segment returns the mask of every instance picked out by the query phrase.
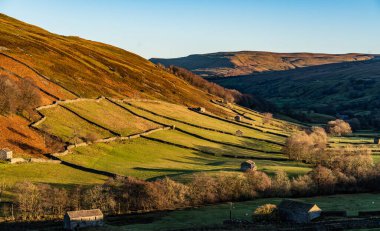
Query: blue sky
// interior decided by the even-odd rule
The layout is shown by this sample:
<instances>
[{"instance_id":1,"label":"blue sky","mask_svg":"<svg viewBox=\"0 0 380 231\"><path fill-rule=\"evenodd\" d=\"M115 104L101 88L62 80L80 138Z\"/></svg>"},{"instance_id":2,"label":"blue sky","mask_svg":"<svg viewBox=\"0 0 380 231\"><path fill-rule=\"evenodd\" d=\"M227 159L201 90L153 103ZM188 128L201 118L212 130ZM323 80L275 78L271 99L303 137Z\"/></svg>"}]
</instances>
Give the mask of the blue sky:
<instances>
[{"instance_id":1,"label":"blue sky","mask_svg":"<svg viewBox=\"0 0 380 231\"><path fill-rule=\"evenodd\" d=\"M256 50L280 52L314 52L337 53L359 52L364 53L380 53L380 0L228 0L69 0L0 0L0 12L29 23L37 25L55 33L66 35L74 35L118 46L147 58L156 57L176 57L199 53L207 53L221 51Z\"/></svg>"}]
</instances>

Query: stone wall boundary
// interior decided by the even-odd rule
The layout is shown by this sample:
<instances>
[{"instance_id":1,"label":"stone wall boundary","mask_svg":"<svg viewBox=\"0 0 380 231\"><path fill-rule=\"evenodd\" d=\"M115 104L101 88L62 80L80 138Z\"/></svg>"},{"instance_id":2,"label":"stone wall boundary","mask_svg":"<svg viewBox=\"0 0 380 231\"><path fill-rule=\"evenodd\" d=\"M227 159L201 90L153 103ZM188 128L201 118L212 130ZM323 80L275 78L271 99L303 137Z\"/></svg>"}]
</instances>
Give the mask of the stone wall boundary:
<instances>
[{"instance_id":1,"label":"stone wall boundary","mask_svg":"<svg viewBox=\"0 0 380 231\"><path fill-rule=\"evenodd\" d=\"M194 124L176 119L162 115L156 113L141 107L125 102L130 106L149 113L163 118L181 123L198 128L202 129L216 132L225 134L230 135L236 136L234 133L228 132L210 128L208 128ZM246 136L241 136L241 137L249 139L254 140L265 142L282 146L284 146L284 144L282 143L264 139L257 138ZM141 117L154 122L157 123L159 123L152 120L142 116L139 117ZM129 111L131 111L130 110L120 105L122 107ZM132 112L130 112L136 115L138 115L136 113Z\"/></svg>"}]
</instances>

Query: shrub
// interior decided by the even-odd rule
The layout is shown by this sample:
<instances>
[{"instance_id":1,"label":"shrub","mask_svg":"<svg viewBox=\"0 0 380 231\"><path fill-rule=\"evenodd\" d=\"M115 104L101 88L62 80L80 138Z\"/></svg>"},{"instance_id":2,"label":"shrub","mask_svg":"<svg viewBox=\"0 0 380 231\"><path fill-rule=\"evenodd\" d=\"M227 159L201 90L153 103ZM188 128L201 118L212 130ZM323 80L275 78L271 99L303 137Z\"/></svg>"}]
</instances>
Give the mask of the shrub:
<instances>
[{"instance_id":1,"label":"shrub","mask_svg":"<svg viewBox=\"0 0 380 231\"><path fill-rule=\"evenodd\" d=\"M291 136L286 139L285 145L283 149L284 153L289 157L289 159L301 161L305 161L311 163L319 164L324 161L325 158L328 158L325 155L325 150L327 146L328 140L327 134L323 128L317 127L313 127L312 131L309 135L304 131L292 134Z\"/></svg>"},{"instance_id":2,"label":"shrub","mask_svg":"<svg viewBox=\"0 0 380 231\"><path fill-rule=\"evenodd\" d=\"M350 124L342 120L338 119L337 120L328 122L328 130L330 134L337 136L345 135L353 133L352 132L352 130Z\"/></svg>"},{"instance_id":3,"label":"shrub","mask_svg":"<svg viewBox=\"0 0 380 231\"><path fill-rule=\"evenodd\" d=\"M286 172L282 170L278 170L280 171L276 171L274 178L272 180L271 194L274 196L286 196L290 195L291 185L291 183L288 176Z\"/></svg>"},{"instance_id":4,"label":"shrub","mask_svg":"<svg viewBox=\"0 0 380 231\"><path fill-rule=\"evenodd\" d=\"M278 209L276 205L272 204L265 204L261 206L257 207L253 213L253 220L256 221L269 221L278 220L279 216L278 215Z\"/></svg>"}]
</instances>

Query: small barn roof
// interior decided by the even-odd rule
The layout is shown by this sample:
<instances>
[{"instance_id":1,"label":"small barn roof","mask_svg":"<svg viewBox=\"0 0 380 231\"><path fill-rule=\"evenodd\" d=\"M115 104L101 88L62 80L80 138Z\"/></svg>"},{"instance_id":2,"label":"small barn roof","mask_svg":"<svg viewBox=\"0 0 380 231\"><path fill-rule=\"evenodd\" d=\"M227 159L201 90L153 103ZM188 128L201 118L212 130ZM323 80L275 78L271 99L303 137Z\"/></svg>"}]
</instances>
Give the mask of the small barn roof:
<instances>
[{"instance_id":1,"label":"small barn roof","mask_svg":"<svg viewBox=\"0 0 380 231\"><path fill-rule=\"evenodd\" d=\"M100 209L93 209L89 210L84 210L72 211L68 211L67 214L70 218L71 219L76 219L84 217L90 217L99 216L103 216L103 214Z\"/></svg>"},{"instance_id":2,"label":"small barn roof","mask_svg":"<svg viewBox=\"0 0 380 231\"><path fill-rule=\"evenodd\" d=\"M291 210L295 212L306 212L306 213L314 211L321 211L321 209L315 204L302 202L302 201L293 200L285 199L278 205L279 209L284 209Z\"/></svg>"},{"instance_id":3,"label":"small barn roof","mask_svg":"<svg viewBox=\"0 0 380 231\"><path fill-rule=\"evenodd\" d=\"M242 163L252 164L254 164L256 163L252 160L247 160Z\"/></svg>"},{"instance_id":4,"label":"small barn roof","mask_svg":"<svg viewBox=\"0 0 380 231\"><path fill-rule=\"evenodd\" d=\"M10 152L11 152L11 150L7 148L2 148L1 151Z\"/></svg>"}]
</instances>

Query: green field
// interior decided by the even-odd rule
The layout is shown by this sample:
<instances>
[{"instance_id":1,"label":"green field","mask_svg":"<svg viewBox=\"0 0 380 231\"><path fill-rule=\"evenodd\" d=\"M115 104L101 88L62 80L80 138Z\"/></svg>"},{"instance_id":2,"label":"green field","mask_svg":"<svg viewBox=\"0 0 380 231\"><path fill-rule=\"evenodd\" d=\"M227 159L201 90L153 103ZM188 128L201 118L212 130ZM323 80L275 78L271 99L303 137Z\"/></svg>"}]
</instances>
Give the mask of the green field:
<instances>
[{"instance_id":1,"label":"green field","mask_svg":"<svg viewBox=\"0 0 380 231\"><path fill-rule=\"evenodd\" d=\"M239 169L242 159L226 158L208 155L195 151L141 138L131 140L106 144L97 144L85 147L80 147L76 148L74 153L63 157L62 160L79 165L94 169L106 171L122 175L134 176L143 179L150 179L158 177L169 176L176 178L187 178L189 174L201 172L215 173L224 172L233 172L240 173ZM259 170L272 173L279 169L283 169L291 175L295 175L308 172L311 169L306 165L289 161L281 161L255 160Z\"/></svg>"},{"instance_id":2,"label":"green field","mask_svg":"<svg viewBox=\"0 0 380 231\"><path fill-rule=\"evenodd\" d=\"M40 111L47 118L44 122L37 127L49 133L59 137L64 141L73 143L75 138L84 137L90 134L96 139L109 137L114 136L110 132L106 130L93 125L82 119L78 117L74 114L59 106L48 109L44 109Z\"/></svg>"},{"instance_id":3,"label":"green field","mask_svg":"<svg viewBox=\"0 0 380 231\"><path fill-rule=\"evenodd\" d=\"M27 163L25 164L0 164L0 181L4 180L8 183L12 185L17 182L28 181L39 183L47 183L67 185L74 184L88 185L91 184L99 184L104 182L107 178L107 177L100 175L86 172L69 167L61 164L45 163Z\"/></svg>"},{"instance_id":4,"label":"green field","mask_svg":"<svg viewBox=\"0 0 380 231\"><path fill-rule=\"evenodd\" d=\"M66 104L64 105L69 108L85 118L95 123L107 128L124 136L127 136L132 134L141 133L141 132L159 127L159 125L135 116L130 113L107 100L103 99L98 102L94 101L85 101Z\"/></svg>"},{"instance_id":5,"label":"green field","mask_svg":"<svg viewBox=\"0 0 380 231\"><path fill-rule=\"evenodd\" d=\"M223 144L220 144L197 138L175 130L171 130L165 131L156 132L148 136L150 137L164 141L181 145L203 151L209 153L213 153L216 155L222 155L243 156L250 157L254 159L257 158L276 158L285 160L288 158L281 154L269 154L261 152L250 150L245 149Z\"/></svg>"},{"instance_id":6,"label":"green field","mask_svg":"<svg viewBox=\"0 0 380 231\"><path fill-rule=\"evenodd\" d=\"M35 163L13 164L6 164L0 163L0 183L4 183L11 188L17 183L26 181L36 183L45 183L54 185L58 185L64 187L71 187L75 185L88 185L101 184L105 182L108 177L101 175L87 172L75 169L61 164L45 163ZM2 199L11 199L12 195L7 192Z\"/></svg>"},{"instance_id":7,"label":"green field","mask_svg":"<svg viewBox=\"0 0 380 231\"><path fill-rule=\"evenodd\" d=\"M154 179L158 177L170 176L181 181L190 178L194 173L205 172L212 174L231 172L239 175L239 165L245 159L233 158L229 156L239 156L253 159L258 164L258 169L270 174L279 169L284 169L290 175L304 174L310 170L309 166L299 163L287 161L285 156L280 153L282 148L280 144L285 141L284 137L259 131L251 128L214 118L194 112L183 106L163 102L149 101L128 101L128 103L113 103L104 99L98 102L92 101L80 101L64 105L83 117L105 128L122 133L126 135L151 129L164 124L170 126L175 125L176 129L151 133L146 137L156 139L155 141L144 138L108 143L100 143L76 148L72 154L61 157L65 161L81 166L127 176L132 176L142 179ZM48 117L45 123L52 127L55 134L62 135L67 139L67 127L87 122L59 106L42 112ZM284 134L291 130L299 129L294 125L275 119L270 124L261 124L262 114L251 110L234 105L234 110L239 110L247 116L254 119L258 126L265 127L269 131L283 131L277 134ZM371 138L351 137L330 138L330 147L338 147L350 142L355 144L368 143ZM73 123L62 123L58 113L68 113ZM238 130L243 131L243 136L232 135ZM102 134L105 130L94 130L95 134ZM219 105L221 109L231 112L234 111ZM89 124L91 129L99 129L99 127ZM373 160L377 163L380 159L375 156ZM279 144L270 143L274 141Z\"/></svg>"},{"instance_id":8,"label":"green field","mask_svg":"<svg viewBox=\"0 0 380 231\"><path fill-rule=\"evenodd\" d=\"M246 136L265 139L280 142L284 142L285 138L271 134L259 131L239 125L232 123L211 118L201 114L192 111L185 107L164 102L160 103L152 102L146 102L134 101L130 104L152 111L161 115L165 116L199 126L206 128L218 130L227 132L235 134L237 130L241 130L244 134Z\"/></svg>"},{"instance_id":9,"label":"green field","mask_svg":"<svg viewBox=\"0 0 380 231\"><path fill-rule=\"evenodd\" d=\"M151 223L145 224L132 224L128 225L127 217L125 221L126 225L120 227L109 225L106 226L107 230L158 230L167 229L194 228L203 226L218 225L222 224L224 220L229 219L230 204L228 203L216 205L200 207L200 208L182 210L170 212L162 213L139 215L134 217L144 218L144 216L153 220ZM348 215L357 215L358 211L364 211L379 210L380 202L380 196L377 194L349 194L347 195L340 195L304 198L299 199L303 201L317 204L322 210L344 210L348 211ZM232 214L233 218L244 219L251 221L251 213L259 206L268 203L277 204L283 199L275 198L271 198L269 199L260 199L252 201L233 203Z\"/></svg>"},{"instance_id":10,"label":"green field","mask_svg":"<svg viewBox=\"0 0 380 231\"><path fill-rule=\"evenodd\" d=\"M153 114L125 104L126 105L122 105L137 114L158 122L168 125L174 125L179 128L185 131L202 137L236 145L244 146L253 148L269 152L278 152L282 150L282 146L275 144L253 139L246 138L213 131L200 128L170 119L164 118ZM219 121L214 121L215 124ZM258 136L254 138L259 138Z\"/></svg>"}]
</instances>

